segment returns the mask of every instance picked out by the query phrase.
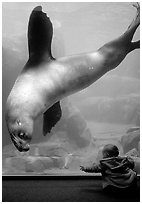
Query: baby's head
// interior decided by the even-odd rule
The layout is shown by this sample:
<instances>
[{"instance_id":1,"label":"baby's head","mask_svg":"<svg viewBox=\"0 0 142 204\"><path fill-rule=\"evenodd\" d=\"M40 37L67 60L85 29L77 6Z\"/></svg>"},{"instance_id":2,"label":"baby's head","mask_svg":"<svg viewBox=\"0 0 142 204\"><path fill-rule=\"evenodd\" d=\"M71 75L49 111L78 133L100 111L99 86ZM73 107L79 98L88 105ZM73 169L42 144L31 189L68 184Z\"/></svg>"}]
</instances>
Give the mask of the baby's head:
<instances>
[{"instance_id":1,"label":"baby's head","mask_svg":"<svg viewBox=\"0 0 142 204\"><path fill-rule=\"evenodd\" d=\"M113 157L117 157L119 154L119 149L117 148L118 147L112 144L108 144L106 145L105 145L102 151L103 157L104 158Z\"/></svg>"}]
</instances>

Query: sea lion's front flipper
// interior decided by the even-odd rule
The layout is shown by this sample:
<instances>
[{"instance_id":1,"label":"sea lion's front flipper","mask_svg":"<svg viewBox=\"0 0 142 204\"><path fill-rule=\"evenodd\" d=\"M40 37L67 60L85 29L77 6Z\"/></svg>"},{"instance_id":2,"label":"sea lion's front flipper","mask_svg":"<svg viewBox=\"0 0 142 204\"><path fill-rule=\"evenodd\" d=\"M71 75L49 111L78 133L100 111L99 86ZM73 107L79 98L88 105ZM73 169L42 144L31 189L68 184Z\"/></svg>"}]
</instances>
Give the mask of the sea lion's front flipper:
<instances>
[{"instance_id":1,"label":"sea lion's front flipper","mask_svg":"<svg viewBox=\"0 0 142 204\"><path fill-rule=\"evenodd\" d=\"M44 137L48 132L49 134L51 130L60 119L62 114L61 105L60 107L60 102L58 102L56 103L45 112L43 116L43 133Z\"/></svg>"},{"instance_id":2,"label":"sea lion's front flipper","mask_svg":"<svg viewBox=\"0 0 142 204\"><path fill-rule=\"evenodd\" d=\"M41 6L37 6L32 12L30 16L28 28L28 39L29 55L29 59L28 63L33 64L33 65L41 62L44 58L48 59L48 57L51 57L52 59L51 48L51 44L53 32L53 29L52 24L49 17L47 17L46 13L42 12L42 8Z\"/></svg>"}]
</instances>

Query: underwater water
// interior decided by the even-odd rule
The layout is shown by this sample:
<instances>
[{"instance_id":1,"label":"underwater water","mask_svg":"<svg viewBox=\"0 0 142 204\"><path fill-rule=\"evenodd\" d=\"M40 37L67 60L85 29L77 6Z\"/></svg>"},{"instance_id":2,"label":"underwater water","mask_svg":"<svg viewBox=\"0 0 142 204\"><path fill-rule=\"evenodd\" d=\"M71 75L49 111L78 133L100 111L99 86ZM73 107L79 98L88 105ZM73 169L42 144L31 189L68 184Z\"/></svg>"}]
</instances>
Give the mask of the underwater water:
<instances>
[{"instance_id":1,"label":"underwater water","mask_svg":"<svg viewBox=\"0 0 142 204\"><path fill-rule=\"evenodd\" d=\"M130 3L97 3L93 2L89 3L85 2L81 3L53 3L43 2L7 3L2 3L2 24L2 44L3 48L2 57L2 93L3 97L2 102L3 103L2 120L3 135L2 139L3 145L3 175L12 174L20 175L41 174L49 175L56 174L58 175L85 174L78 169L80 165L98 161L101 157L100 150L105 144L112 143L117 145L120 149L120 153L124 154L134 149L135 156L139 158L139 147L140 105L140 54L139 50L130 53L116 69L105 75L91 86L61 101L61 105L63 113L62 117L50 134L45 137L42 134L42 116L39 117L35 123L35 127L30 151L26 153L20 153L16 150L11 141L7 129L5 121L5 105L7 97L19 73L22 69L27 60L28 56L27 31L29 16L34 7L40 4L53 23L54 33L52 44L52 50L54 58L58 58L63 56L95 51L105 43L120 36L126 29L135 15L135 10ZM134 40L138 40L140 36L139 28L135 35Z\"/></svg>"}]
</instances>

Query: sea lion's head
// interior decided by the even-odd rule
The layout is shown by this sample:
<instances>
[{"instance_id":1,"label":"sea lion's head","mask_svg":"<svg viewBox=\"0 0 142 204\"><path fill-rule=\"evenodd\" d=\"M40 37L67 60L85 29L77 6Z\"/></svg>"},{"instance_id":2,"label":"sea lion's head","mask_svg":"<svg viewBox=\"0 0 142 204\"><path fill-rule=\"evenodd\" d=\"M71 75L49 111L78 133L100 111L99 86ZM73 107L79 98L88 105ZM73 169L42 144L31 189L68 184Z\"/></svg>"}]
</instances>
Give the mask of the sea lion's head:
<instances>
[{"instance_id":1,"label":"sea lion's head","mask_svg":"<svg viewBox=\"0 0 142 204\"><path fill-rule=\"evenodd\" d=\"M12 114L7 114L6 119L8 130L10 134L11 138L12 141L16 148L21 152L25 152L29 150L30 146L30 142L32 138L33 128L33 121L29 117L20 115L20 117L16 117L11 115Z\"/></svg>"}]
</instances>

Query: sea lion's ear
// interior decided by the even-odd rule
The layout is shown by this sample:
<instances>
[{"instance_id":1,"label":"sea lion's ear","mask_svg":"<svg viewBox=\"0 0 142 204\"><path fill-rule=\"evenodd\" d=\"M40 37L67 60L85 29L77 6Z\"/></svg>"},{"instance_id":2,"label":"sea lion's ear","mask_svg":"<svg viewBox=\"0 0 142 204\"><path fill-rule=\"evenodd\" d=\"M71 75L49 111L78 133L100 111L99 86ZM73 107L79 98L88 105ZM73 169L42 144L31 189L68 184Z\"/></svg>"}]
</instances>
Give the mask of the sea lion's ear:
<instances>
[{"instance_id":1,"label":"sea lion's ear","mask_svg":"<svg viewBox=\"0 0 142 204\"><path fill-rule=\"evenodd\" d=\"M43 116L43 133L44 137L48 132L49 134L51 130L60 119L62 115L62 111L61 109L60 102L58 102L56 103L45 112Z\"/></svg>"},{"instance_id":2,"label":"sea lion's ear","mask_svg":"<svg viewBox=\"0 0 142 204\"><path fill-rule=\"evenodd\" d=\"M49 17L47 17L46 13L42 12L42 8L41 6L37 6L32 12L30 16L28 28L28 38L29 56L29 61L35 63L36 63L37 60L38 62L42 59L44 55L49 55L51 58L51 44L53 32L53 27Z\"/></svg>"}]
</instances>

